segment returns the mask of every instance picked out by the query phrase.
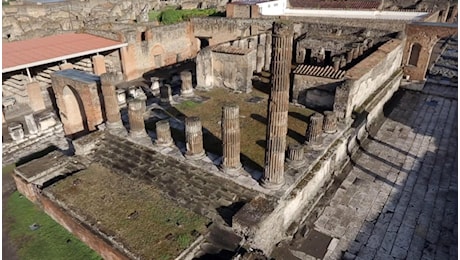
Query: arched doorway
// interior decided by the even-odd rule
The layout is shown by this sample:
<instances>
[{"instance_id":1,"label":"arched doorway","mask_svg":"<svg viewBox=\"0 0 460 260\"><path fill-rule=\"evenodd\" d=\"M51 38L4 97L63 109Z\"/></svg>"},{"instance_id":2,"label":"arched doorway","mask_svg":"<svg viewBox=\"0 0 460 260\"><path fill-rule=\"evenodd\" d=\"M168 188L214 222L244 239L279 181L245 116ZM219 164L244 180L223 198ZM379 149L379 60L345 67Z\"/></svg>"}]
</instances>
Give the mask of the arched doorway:
<instances>
[{"instance_id":1,"label":"arched doorway","mask_svg":"<svg viewBox=\"0 0 460 260\"><path fill-rule=\"evenodd\" d=\"M64 108L60 110L60 114L61 120L67 133L77 133L84 132L88 131L88 128L86 116L84 109L83 103L79 95L76 90L71 87L67 85L63 88L62 97Z\"/></svg>"}]
</instances>

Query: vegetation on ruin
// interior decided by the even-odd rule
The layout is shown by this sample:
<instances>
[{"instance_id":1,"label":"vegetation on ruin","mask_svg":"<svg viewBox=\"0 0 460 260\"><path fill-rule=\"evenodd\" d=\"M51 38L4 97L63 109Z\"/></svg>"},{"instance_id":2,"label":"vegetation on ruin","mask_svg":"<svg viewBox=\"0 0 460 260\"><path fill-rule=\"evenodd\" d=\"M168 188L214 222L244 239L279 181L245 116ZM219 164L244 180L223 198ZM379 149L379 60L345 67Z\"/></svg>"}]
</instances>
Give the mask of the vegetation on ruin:
<instances>
[{"instance_id":1,"label":"vegetation on ruin","mask_svg":"<svg viewBox=\"0 0 460 260\"><path fill-rule=\"evenodd\" d=\"M142 259L173 259L192 244L199 235L204 233L209 220L177 205L176 203L164 197L150 185L112 172L108 169L98 164L93 164L87 169L58 182L45 190L52 193L55 198L62 202L97 228L113 238Z\"/></svg>"},{"instance_id":2,"label":"vegetation on ruin","mask_svg":"<svg viewBox=\"0 0 460 260\"><path fill-rule=\"evenodd\" d=\"M8 174L12 174L14 169L15 169L16 165L15 163L11 163L13 164L9 164L2 167L2 173L3 175Z\"/></svg>"},{"instance_id":3,"label":"vegetation on ruin","mask_svg":"<svg viewBox=\"0 0 460 260\"><path fill-rule=\"evenodd\" d=\"M158 21L165 25L177 23L182 21L186 21L194 17L218 16L224 16L223 12L216 11L218 10L214 8L208 9L198 9L184 10L172 8L169 8L162 11L157 11L153 10L149 12L149 21Z\"/></svg>"},{"instance_id":4,"label":"vegetation on ruin","mask_svg":"<svg viewBox=\"0 0 460 260\"><path fill-rule=\"evenodd\" d=\"M204 129L203 138L205 150L215 154L222 155L221 126L220 127L222 105L232 103L238 103L240 111L241 147L241 159L244 165L257 169L262 170L264 164L267 111L268 94L268 90L263 88L269 88L268 84L264 85L260 91L254 87L252 93L247 94L243 93L233 93L223 88L215 88L207 92L195 92L199 95L210 99L202 103L185 102L169 109L169 113L179 118L187 116L199 116L201 120ZM289 110L287 143L303 143L308 120L309 116L313 114L313 110L290 105ZM180 130L172 129L173 138L177 141L184 141L185 135ZM254 97L259 97L264 100L258 104L246 101Z\"/></svg>"},{"instance_id":5,"label":"vegetation on ruin","mask_svg":"<svg viewBox=\"0 0 460 260\"><path fill-rule=\"evenodd\" d=\"M3 224L4 232L7 232L11 243L16 248L19 259L64 259L68 260L93 259L102 259L100 256L66 230L52 219L38 207L32 203L26 198L16 191L6 201L5 209L3 213ZM38 229L33 231L28 227L34 223L39 225Z\"/></svg>"}]
</instances>

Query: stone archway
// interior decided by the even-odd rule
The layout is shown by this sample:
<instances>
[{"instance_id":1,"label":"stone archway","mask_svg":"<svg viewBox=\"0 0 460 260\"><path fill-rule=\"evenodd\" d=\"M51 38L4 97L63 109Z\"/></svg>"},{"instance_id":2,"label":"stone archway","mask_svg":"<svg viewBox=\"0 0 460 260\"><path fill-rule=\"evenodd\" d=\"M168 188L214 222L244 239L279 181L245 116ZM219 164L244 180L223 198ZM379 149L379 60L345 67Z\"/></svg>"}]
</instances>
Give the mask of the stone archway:
<instances>
[{"instance_id":1,"label":"stone archway","mask_svg":"<svg viewBox=\"0 0 460 260\"><path fill-rule=\"evenodd\" d=\"M70 69L55 72L51 76L53 92L54 92L58 109L66 136L71 137L77 137L86 133L97 129L97 126L103 122L103 115L102 111L103 101L100 89L100 81L99 76L80 71Z\"/></svg>"},{"instance_id":2,"label":"stone archway","mask_svg":"<svg viewBox=\"0 0 460 260\"><path fill-rule=\"evenodd\" d=\"M406 24L406 36L407 36L405 48L403 56L403 62L404 74L408 76L412 80L424 80L427 69L429 64L432 51L434 46L439 39L452 35L457 34L457 24L437 23L433 23L419 22L419 23Z\"/></svg>"},{"instance_id":3,"label":"stone archway","mask_svg":"<svg viewBox=\"0 0 460 260\"><path fill-rule=\"evenodd\" d=\"M86 120L86 115L84 109L83 103L80 97L74 88L70 86L65 86L62 93L63 105L59 112L60 117L62 122L66 128L71 129L75 133L81 132L88 131L88 126Z\"/></svg>"}]
</instances>

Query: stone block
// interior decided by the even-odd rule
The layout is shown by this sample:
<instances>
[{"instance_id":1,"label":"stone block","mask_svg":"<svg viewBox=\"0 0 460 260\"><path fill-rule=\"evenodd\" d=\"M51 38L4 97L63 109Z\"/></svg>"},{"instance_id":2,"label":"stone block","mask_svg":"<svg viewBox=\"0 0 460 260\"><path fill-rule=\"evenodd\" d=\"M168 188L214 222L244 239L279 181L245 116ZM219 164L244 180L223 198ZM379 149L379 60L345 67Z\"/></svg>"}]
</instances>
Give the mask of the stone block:
<instances>
[{"instance_id":1,"label":"stone block","mask_svg":"<svg viewBox=\"0 0 460 260\"><path fill-rule=\"evenodd\" d=\"M34 113L35 112L43 110L46 108L44 100L41 92L41 88L38 82L31 82L27 84L26 89L27 87L27 92L29 99L29 105L32 109Z\"/></svg>"}]
</instances>

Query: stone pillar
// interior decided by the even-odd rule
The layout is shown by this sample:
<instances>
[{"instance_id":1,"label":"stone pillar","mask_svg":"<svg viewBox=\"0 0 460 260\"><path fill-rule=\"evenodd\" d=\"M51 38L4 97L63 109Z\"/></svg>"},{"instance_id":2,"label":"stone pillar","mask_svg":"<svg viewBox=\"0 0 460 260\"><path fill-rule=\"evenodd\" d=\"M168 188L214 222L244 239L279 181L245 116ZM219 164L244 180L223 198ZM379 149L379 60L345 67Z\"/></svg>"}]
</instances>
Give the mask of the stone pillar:
<instances>
[{"instance_id":1,"label":"stone pillar","mask_svg":"<svg viewBox=\"0 0 460 260\"><path fill-rule=\"evenodd\" d=\"M213 85L213 77L212 56L212 52L210 47L206 47L199 52L196 58L196 72L197 84L197 88L206 89L211 89Z\"/></svg>"},{"instance_id":2,"label":"stone pillar","mask_svg":"<svg viewBox=\"0 0 460 260\"><path fill-rule=\"evenodd\" d=\"M60 65L59 66L60 70L73 69L74 67L72 63L64 63Z\"/></svg>"},{"instance_id":3,"label":"stone pillar","mask_svg":"<svg viewBox=\"0 0 460 260\"><path fill-rule=\"evenodd\" d=\"M150 78L151 84L150 88L151 90L153 95L155 96L159 95L160 91L160 78L156 77L152 77Z\"/></svg>"},{"instance_id":4,"label":"stone pillar","mask_svg":"<svg viewBox=\"0 0 460 260\"><path fill-rule=\"evenodd\" d=\"M361 56L364 52L364 45L361 43L359 43L358 50L358 55Z\"/></svg>"},{"instance_id":5,"label":"stone pillar","mask_svg":"<svg viewBox=\"0 0 460 260\"><path fill-rule=\"evenodd\" d=\"M345 57L343 56L345 55L341 55L340 58L340 68L344 68L346 66L347 62Z\"/></svg>"},{"instance_id":6,"label":"stone pillar","mask_svg":"<svg viewBox=\"0 0 460 260\"><path fill-rule=\"evenodd\" d=\"M170 105L172 101L172 93L171 86L168 84L164 84L164 85L160 87L160 104L163 105Z\"/></svg>"},{"instance_id":7,"label":"stone pillar","mask_svg":"<svg viewBox=\"0 0 460 260\"><path fill-rule=\"evenodd\" d=\"M38 132L38 127L33 114L29 114L29 115L24 116L25 122L29 133L32 134L37 134Z\"/></svg>"},{"instance_id":8,"label":"stone pillar","mask_svg":"<svg viewBox=\"0 0 460 260\"><path fill-rule=\"evenodd\" d=\"M133 99L128 102L128 115L129 119L130 129L129 133L130 137L135 138L143 137L147 136L147 134L145 128L144 120L143 115L145 111L145 102L141 100L137 99Z\"/></svg>"},{"instance_id":9,"label":"stone pillar","mask_svg":"<svg viewBox=\"0 0 460 260\"><path fill-rule=\"evenodd\" d=\"M156 133L157 137L156 144L160 146L172 146L173 144L173 140L171 134L170 126L168 118L157 122L156 123Z\"/></svg>"},{"instance_id":10,"label":"stone pillar","mask_svg":"<svg viewBox=\"0 0 460 260\"><path fill-rule=\"evenodd\" d=\"M240 160L240 138L239 115L239 107L235 104L230 105L222 107L222 123L221 127L222 135L223 152L222 163L221 167L223 171L230 174L235 173L240 170L242 166Z\"/></svg>"},{"instance_id":11,"label":"stone pillar","mask_svg":"<svg viewBox=\"0 0 460 260\"><path fill-rule=\"evenodd\" d=\"M182 82L181 85L181 96L184 97L190 97L194 95L193 88L192 78L192 74L191 71L182 71L180 74L180 78Z\"/></svg>"},{"instance_id":12,"label":"stone pillar","mask_svg":"<svg viewBox=\"0 0 460 260\"><path fill-rule=\"evenodd\" d=\"M29 97L29 105L32 109L33 112L35 112L43 110L46 108L44 100L41 92L41 88L39 84L40 83L33 81L35 82L31 82L26 85L28 97Z\"/></svg>"},{"instance_id":13,"label":"stone pillar","mask_svg":"<svg viewBox=\"0 0 460 260\"><path fill-rule=\"evenodd\" d=\"M333 57L332 59L334 71L335 69L336 71L340 69L340 61L341 63L340 57Z\"/></svg>"},{"instance_id":14,"label":"stone pillar","mask_svg":"<svg viewBox=\"0 0 460 260\"><path fill-rule=\"evenodd\" d=\"M189 159L199 159L205 156L203 145L202 126L199 117L189 117L185 119L185 125L186 147L186 152L185 157Z\"/></svg>"},{"instance_id":15,"label":"stone pillar","mask_svg":"<svg viewBox=\"0 0 460 260\"><path fill-rule=\"evenodd\" d=\"M118 103L118 95L114 84L118 81L118 75L112 72L110 73L105 73L100 76L101 86L104 102L105 112L107 121L106 122L106 126L109 131L115 130L124 129L121 119L120 111Z\"/></svg>"},{"instance_id":16,"label":"stone pillar","mask_svg":"<svg viewBox=\"0 0 460 260\"><path fill-rule=\"evenodd\" d=\"M324 113L323 130L325 133L332 134L336 132L337 130L337 118L334 112L332 111L325 111Z\"/></svg>"},{"instance_id":17,"label":"stone pillar","mask_svg":"<svg viewBox=\"0 0 460 260\"><path fill-rule=\"evenodd\" d=\"M261 45L258 45L257 47L256 68L256 72L259 73L261 72L264 66L265 62L265 46Z\"/></svg>"},{"instance_id":18,"label":"stone pillar","mask_svg":"<svg viewBox=\"0 0 460 260\"><path fill-rule=\"evenodd\" d=\"M267 137L265 155L265 165L264 174L262 180L262 185L267 188L276 189L281 187L284 183L284 166L288 117L289 100L290 74L292 60L293 28L292 24L283 22L279 23L275 22L273 26L273 49L271 70L272 74L271 78L272 86L269 99L268 108L268 115L266 135Z\"/></svg>"},{"instance_id":19,"label":"stone pillar","mask_svg":"<svg viewBox=\"0 0 460 260\"><path fill-rule=\"evenodd\" d=\"M359 43L354 43L352 44L353 50L353 59L356 59L359 55Z\"/></svg>"},{"instance_id":20,"label":"stone pillar","mask_svg":"<svg viewBox=\"0 0 460 260\"><path fill-rule=\"evenodd\" d=\"M14 141L21 141L24 137L24 132L22 124L17 122L13 122L8 126L8 130L9 134L13 140Z\"/></svg>"},{"instance_id":21,"label":"stone pillar","mask_svg":"<svg viewBox=\"0 0 460 260\"><path fill-rule=\"evenodd\" d=\"M307 128L306 135L306 144L307 144L313 147L317 147L322 145L323 120L324 116L320 113L316 113L310 117L310 121Z\"/></svg>"},{"instance_id":22,"label":"stone pillar","mask_svg":"<svg viewBox=\"0 0 460 260\"><path fill-rule=\"evenodd\" d=\"M100 55L96 55L92 57L93 68L95 76L96 75L100 75L107 72L106 71L104 56Z\"/></svg>"},{"instance_id":23,"label":"stone pillar","mask_svg":"<svg viewBox=\"0 0 460 260\"><path fill-rule=\"evenodd\" d=\"M270 71L272 50L272 36L271 34L267 34L266 36L265 47L265 62L263 70L266 71Z\"/></svg>"},{"instance_id":24,"label":"stone pillar","mask_svg":"<svg viewBox=\"0 0 460 260\"><path fill-rule=\"evenodd\" d=\"M296 63L300 64L304 64L305 63L306 49L302 48L299 50L297 50L296 61Z\"/></svg>"},{"instance_id":25,"label":"stone pillar","mask_svg":"<svg viewBox=\"0 0 460 260\"><path fill-rule=\"evenodd\" d=\"M304 155L304 148L302 145L298 144L290 144L288 147L288 155L287 162L290 166L294 168L298 168L304 165L306 161L305 162Z\"/></svg>"},{"instance_id":26,"label":"stone pillar","mask_svg":"<svg viewBox=\"0 0 460 260\"><path fill-rule=\"evenodd\" d=\"M347 51L346 62L349 63L353 60L353 56L354 50L352 49L348 49Z\"/></svg>"}]
</instances>

